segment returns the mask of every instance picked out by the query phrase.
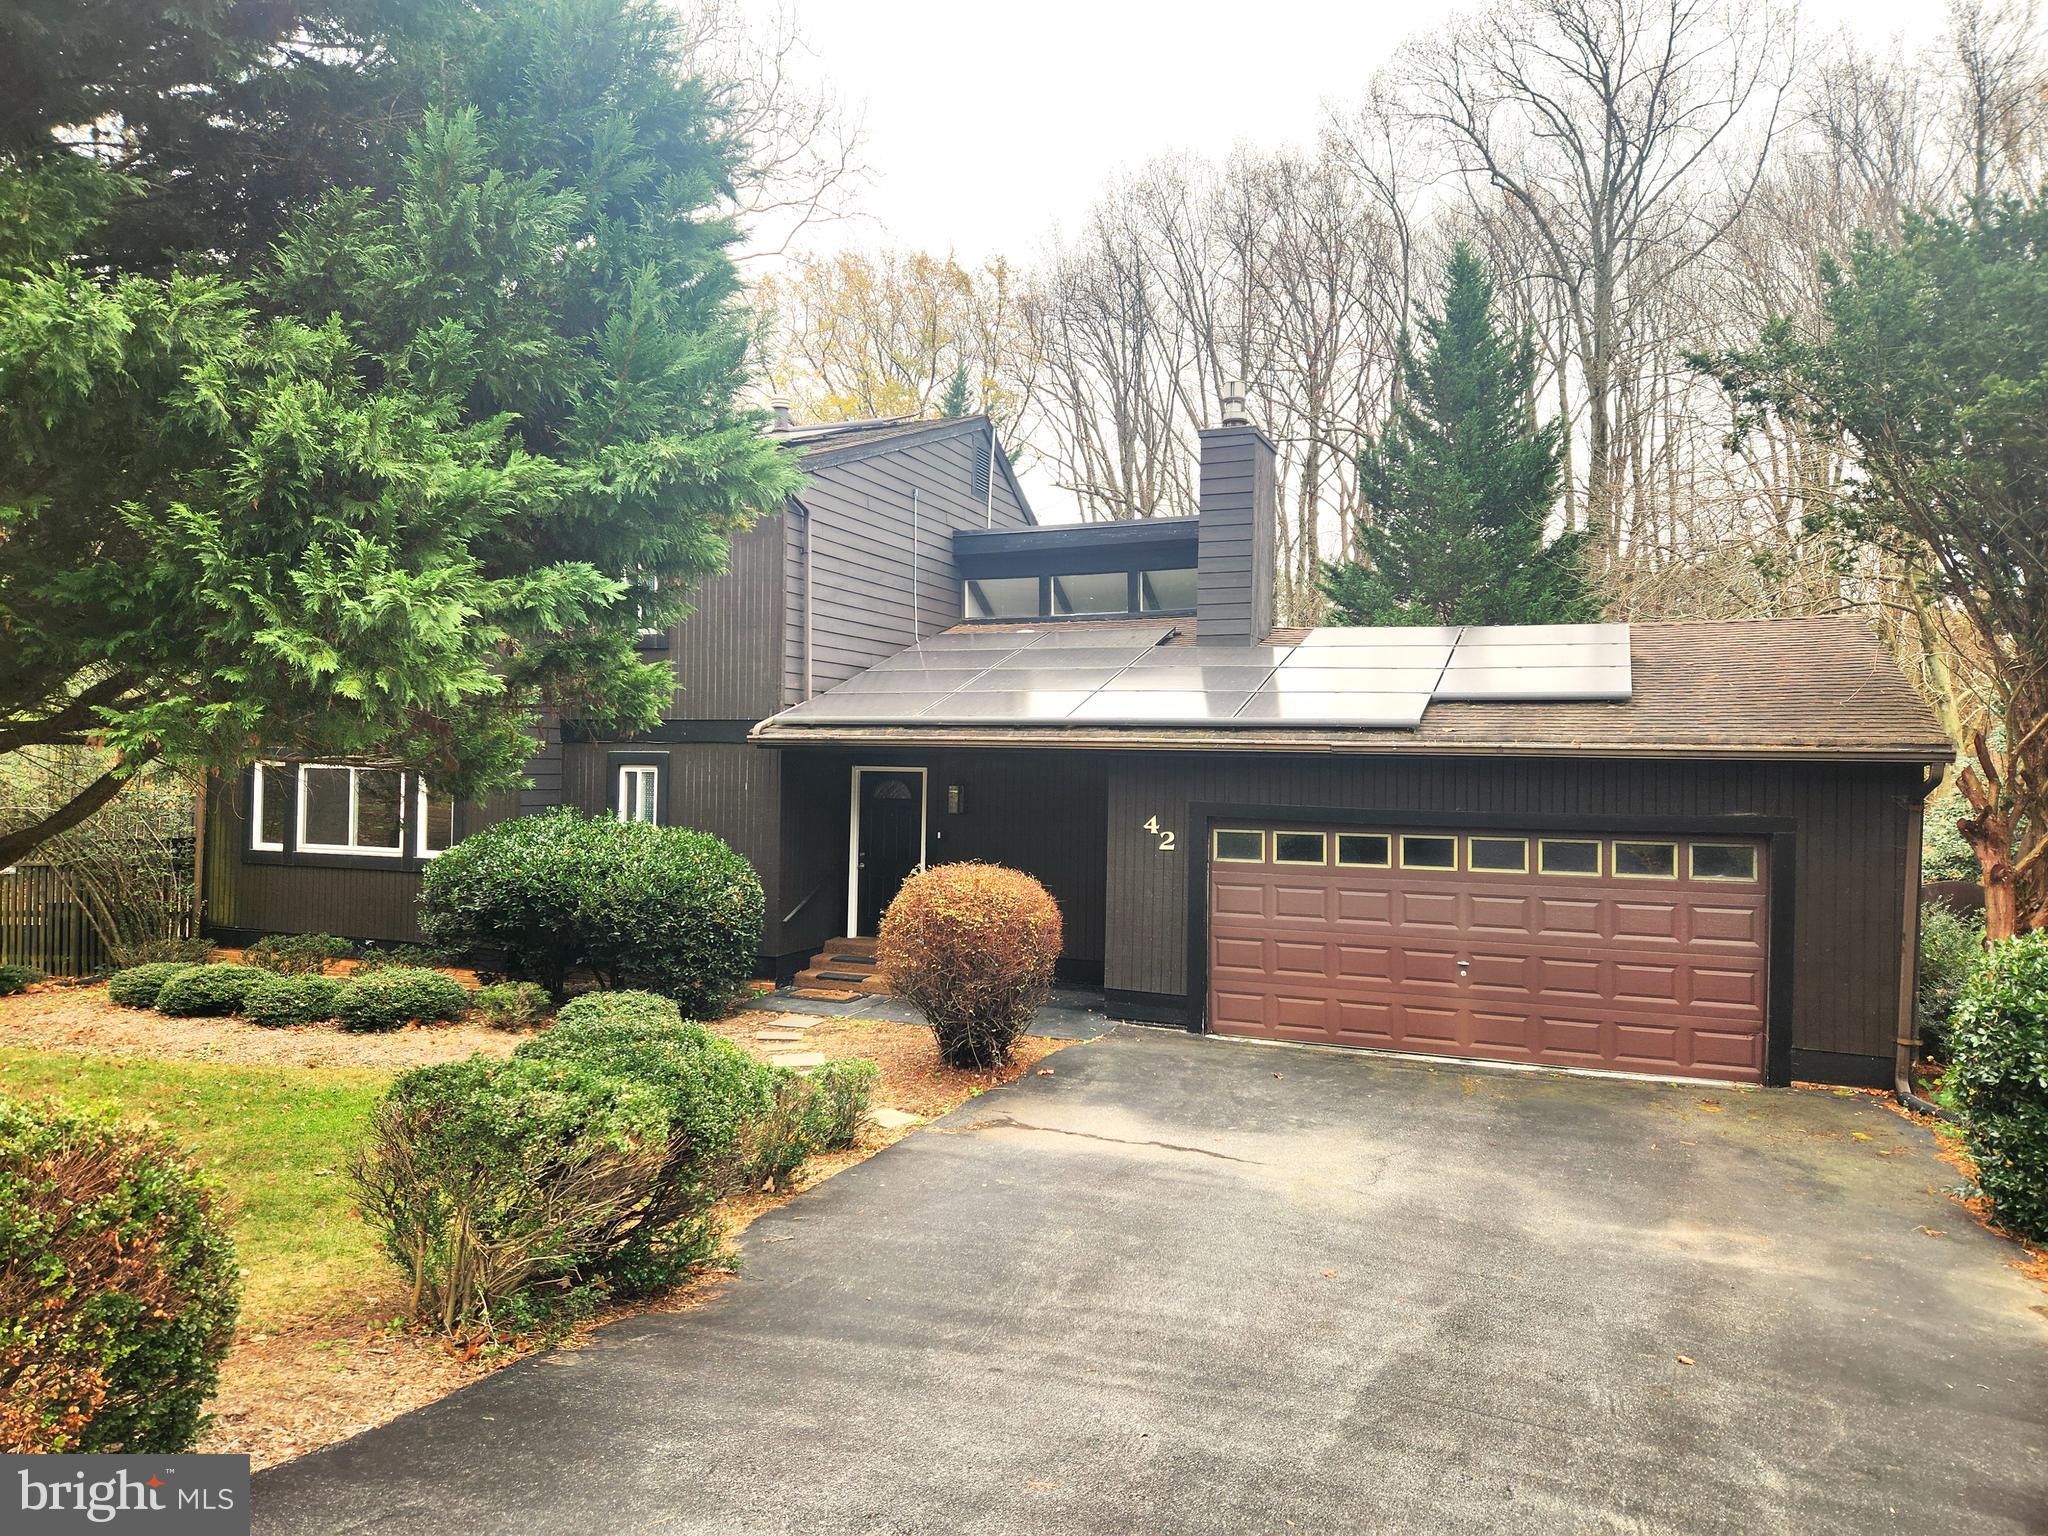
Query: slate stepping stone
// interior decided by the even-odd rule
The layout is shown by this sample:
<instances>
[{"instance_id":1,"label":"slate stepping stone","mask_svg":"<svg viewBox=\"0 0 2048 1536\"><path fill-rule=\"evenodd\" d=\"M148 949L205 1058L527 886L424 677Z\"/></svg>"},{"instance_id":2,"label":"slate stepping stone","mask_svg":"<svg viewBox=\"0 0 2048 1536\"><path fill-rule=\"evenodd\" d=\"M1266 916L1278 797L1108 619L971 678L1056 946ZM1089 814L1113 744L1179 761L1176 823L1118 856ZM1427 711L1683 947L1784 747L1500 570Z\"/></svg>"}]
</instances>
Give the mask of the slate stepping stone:
<instances>
[{"instance_id":1,"label":"slate stepping stone","mask_svg":"<svg viewBox=\"0 0 2048 1536\"><path fill-rule=\"evenodd\" d=\"M799 1043L805 1038L802 1030L769 1028L756 1031L752 1037L758 1042L771 1043L777 1042L788 1043Z\"/></svg>"},{"instance_id":2,"label":"slate stepping stone","mask_svg":"<svg viewBox=\"0 0 2048 1536\"><path fill-rule=\"evenodd\" d=\"M789 1052L778 1054L771 1053L769 1059L773 1064L797 1070L804 1070L824 1064L827 1058L824 1054L812 1052Z\"/></svg>"},{"instance_id":3,"label":"slate stepping stone","mask_svg":"<svg viewBox=\"0 0 2048 1536\"><path fill-rule=\"evenodd\" d=\"M924 1123L923 1117L892 1108L885 1107L871 1110L870 1118L877 1127L886 1130L902 1129Z\"/></svg>"}]
</instances>

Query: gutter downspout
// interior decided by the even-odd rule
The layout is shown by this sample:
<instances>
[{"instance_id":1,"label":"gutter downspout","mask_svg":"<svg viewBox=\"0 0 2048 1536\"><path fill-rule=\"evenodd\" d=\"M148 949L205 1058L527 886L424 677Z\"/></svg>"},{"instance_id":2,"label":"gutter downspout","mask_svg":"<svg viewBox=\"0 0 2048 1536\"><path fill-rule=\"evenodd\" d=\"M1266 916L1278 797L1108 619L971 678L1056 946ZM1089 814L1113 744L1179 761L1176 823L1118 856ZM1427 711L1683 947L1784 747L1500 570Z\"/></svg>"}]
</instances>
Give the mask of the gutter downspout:
<instances>
[{"instance_id":1,"label":"gutter downspout","mask_svg":"<svg viewBox=\"0 0 2048 1536\"><path fill-rule=\"evenodd\" d=\"M1918 1045L1916 1011L1919 958L1919 929L1924 811L1924 803L1940 786L1945 775L1939 771L1931 773L1923 764L1921 786L1906 799L1908 843L1907 876L1902 916L1902 936L1900 956L1900 994L1895 1052L1895 1094L1901 1103L1916 1111L1952 1121L1957 1118L1949 1111L1913 1091L1911 1068Z\"/></svg>"}]
</instances>

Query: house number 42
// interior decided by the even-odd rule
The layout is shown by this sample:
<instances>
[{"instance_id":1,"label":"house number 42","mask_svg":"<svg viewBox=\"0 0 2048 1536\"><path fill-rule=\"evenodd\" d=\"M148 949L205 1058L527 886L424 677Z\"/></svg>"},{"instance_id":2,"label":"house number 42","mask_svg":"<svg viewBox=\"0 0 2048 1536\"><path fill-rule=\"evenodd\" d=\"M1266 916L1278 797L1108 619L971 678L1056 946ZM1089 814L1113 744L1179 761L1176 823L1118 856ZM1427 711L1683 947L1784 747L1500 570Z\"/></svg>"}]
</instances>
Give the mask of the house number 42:
<instances>
[{"instance_id":1,"label":"house number 42","mask_svg":"<svg viewBox=\"0 0 2048 1536\"><path fill-rule=\"evenodd\" d=\"M1153 814L1143 825L1145 830L1157 839L1157 851L1163 852L1175 850L1176 845L1176 835L1173 830L1160 828L1157 816Z\"/></svg>"}]
</instances>

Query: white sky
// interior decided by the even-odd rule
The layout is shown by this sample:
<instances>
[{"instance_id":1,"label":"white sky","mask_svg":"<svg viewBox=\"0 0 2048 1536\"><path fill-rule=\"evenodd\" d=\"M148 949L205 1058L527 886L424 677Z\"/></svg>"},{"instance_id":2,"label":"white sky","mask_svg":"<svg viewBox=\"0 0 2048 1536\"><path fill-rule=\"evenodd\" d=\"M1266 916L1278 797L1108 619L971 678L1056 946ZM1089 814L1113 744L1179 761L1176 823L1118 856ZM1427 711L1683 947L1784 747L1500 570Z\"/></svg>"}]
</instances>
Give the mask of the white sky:
<instances>
[{"instance_id":1,"label":"white sky","mask_svg":"<svg viewBox=\"0 0 2048 1536\"><path fill-rule=\"evenodd\" d=\"M798 243L815 248L904 246L976 261L997 252L1029 262L1055 231L1077 228L1099 190L1119 171L1182 148L1219 159L1241 140L1270 145L1312 141L1327 102L1352 103L1404 39L1472 6L1445 0L1303 4L1295 0L1027 0L1012 6L977 0L796 0L796 15L815 52L814 70L865 112L868 160L877 173L863 200L868 217L810 231ZM1810 43L1846 27L1868 46L1900 34L1913 46L1940 35L1942 0L1803 0L1799 32ZM1067 498L1026 476L1035 507L1050 521L1074 515ZM739 0L748 13L771 18L791 0Z\"/></svg>"}]
</instances>

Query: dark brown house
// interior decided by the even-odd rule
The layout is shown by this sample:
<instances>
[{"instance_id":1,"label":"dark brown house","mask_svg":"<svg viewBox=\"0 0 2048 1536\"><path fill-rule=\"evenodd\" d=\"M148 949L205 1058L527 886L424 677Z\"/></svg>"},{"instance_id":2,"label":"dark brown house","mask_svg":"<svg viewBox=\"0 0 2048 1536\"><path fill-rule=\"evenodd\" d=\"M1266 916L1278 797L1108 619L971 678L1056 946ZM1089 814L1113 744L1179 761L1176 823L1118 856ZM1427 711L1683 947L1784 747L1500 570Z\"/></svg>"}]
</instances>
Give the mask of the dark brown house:
<instances>
[{"instance_id":1,"label":"dark brown house","mask_svg":"<svg viewBox=\"0 0 2048 1536\"><path fill-rule=\"evenodd\" d=\"M217 798L209 888L211 920L225 932L296 930L407 939L420 864L453 838L518 810L554 804L713 830L755 862L768 892L762 968L785 979L837 937L868 934L907 873L924 863L990 859L1035 873L1062 903L1068 975L1102 987L1118 1016L1219 1032L1439 1055L1746 1081L1890 1082L1897 1037L1909 1024L1921 800L1950 751L1936 720L1865 625L1846 619L1430 630L1274 630L1272 618L1276 482L1272 444L1239 412L1203 434L1200 517L1104 526L1038 527L985 419L783 429L810 478L804 494L736 542L731 566L666 642L678 679L674 709L659 731L628 741L598 740L572 723L549 735L524 793L481 806L433 807L399 769L278 765Z\"/></svg>"}]
</instances>

